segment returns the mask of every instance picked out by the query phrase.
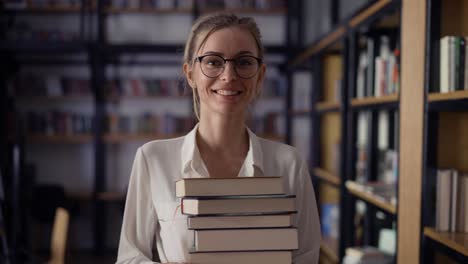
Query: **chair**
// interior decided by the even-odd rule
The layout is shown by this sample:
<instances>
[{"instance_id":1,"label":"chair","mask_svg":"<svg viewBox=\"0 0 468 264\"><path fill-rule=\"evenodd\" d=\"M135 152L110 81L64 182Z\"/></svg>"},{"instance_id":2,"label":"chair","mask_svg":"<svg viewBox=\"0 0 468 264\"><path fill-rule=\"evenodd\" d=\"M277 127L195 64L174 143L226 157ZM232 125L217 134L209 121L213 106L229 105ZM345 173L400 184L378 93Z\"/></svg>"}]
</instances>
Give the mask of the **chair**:
<instances>
[{"instance_id":1,"label":"chair","mask_svg":"<svg viewBox=\"0 0 468 264\"><path fill-rule=\"evenodd\" d=\"M69 220L69 212L65 209L59 206L56 210L51 239L51 254L49 259L48 264L65 264L65 256L67 239Z\"/></svg>"}]
</instances>

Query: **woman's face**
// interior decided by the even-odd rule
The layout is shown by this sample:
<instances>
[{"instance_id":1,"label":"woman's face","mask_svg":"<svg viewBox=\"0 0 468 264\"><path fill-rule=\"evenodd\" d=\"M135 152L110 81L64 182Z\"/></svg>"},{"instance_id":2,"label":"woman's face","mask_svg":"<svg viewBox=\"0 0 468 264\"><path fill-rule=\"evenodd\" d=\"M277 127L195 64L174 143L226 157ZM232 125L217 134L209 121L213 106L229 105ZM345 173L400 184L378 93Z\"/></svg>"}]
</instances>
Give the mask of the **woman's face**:
<instances>
[{"instance_id":1,"label":"woman's face","mask_svg":"<svg viewBox=\"0 0 468 264\"><path fill-rule=\"evenodd\" d=\"M214 78L206 76L207 70L210 65L216 65L216 61L212 60L210 61L195 61L186 71L189 82L192 88L197 89L200 99L200 113L202 117L208 115L222 115L226 116L235 115L244 115L249 104L259 92L264 77L265 69L265 65L260 63L258 72L250 78L241 78L237 73L242 71L242 65L248 65L248 60L237 61L238 68L236 73L234 61L229 61L224 64L224 69L220 75ZM241 56L251 56L258 57L258 50L255 39L248 30L237 27L229 27L213 32L199 49L195 57L210 55L217 55L225 59L237 59ZM204 67L202 71L202 63Z\"/></svg>"}]
</instances>

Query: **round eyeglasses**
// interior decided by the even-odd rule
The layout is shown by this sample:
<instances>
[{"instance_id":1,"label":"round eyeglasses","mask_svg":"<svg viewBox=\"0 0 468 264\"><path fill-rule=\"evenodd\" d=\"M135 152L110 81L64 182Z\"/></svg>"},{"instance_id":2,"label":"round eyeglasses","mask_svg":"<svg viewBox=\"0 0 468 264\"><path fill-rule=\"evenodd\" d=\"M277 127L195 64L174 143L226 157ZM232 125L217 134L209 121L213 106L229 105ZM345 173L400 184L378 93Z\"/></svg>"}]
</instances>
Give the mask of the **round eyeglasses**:
<instances>
[{"instance_id":1,"label":"round eyeglasses","mask_svg":"<svg viewBox=\"0 0 468 264\"><path fill-rule=\"evenodd\" d=\"M210 78L215 78L221 75L225 69L225 65L228 61L232 61L234 64L234 68L237 75L242 78L247 79L254 77L257 73L259 69L262 62L262 59L252 56L241 56L231 59L226 59L218 55L206 55L202 56L196 57L196 61L200 62L202 72L206 76Z\"/></svg>"}]
</instances>

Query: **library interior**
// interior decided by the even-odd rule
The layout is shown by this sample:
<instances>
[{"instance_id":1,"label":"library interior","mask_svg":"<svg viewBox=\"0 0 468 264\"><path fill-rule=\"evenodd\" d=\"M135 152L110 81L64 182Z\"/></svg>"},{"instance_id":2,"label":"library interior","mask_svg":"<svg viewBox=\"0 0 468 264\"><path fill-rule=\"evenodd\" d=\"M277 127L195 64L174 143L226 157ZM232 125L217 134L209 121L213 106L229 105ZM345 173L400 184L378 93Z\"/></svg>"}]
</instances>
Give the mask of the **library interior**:
<instances>
[{"instance_id":1,"label":"library interior","mask_svg":"<svg viewBox=\"0 0 468 264\"><path fill-rule=\"evenodd\" d=\"M299 196L283 187L286 175L215 180L180 179L171 186L175 202L156 208L174 217L151 219L149 224L163 228L154 238L152 261L173 262L161 238L182 225L194 240L185 256L192 263L306 263L297 255L304 240L317 245L318 263L366 264L371 263L468 263L468 0L86 0L1 0L0 5L0 191L0 263L126 263L121 248L124 213L146 210L128 202L151 198L142 183L137 198L128 198L138 157L145 143L185 137L197 125L196 104L183 68L185 46L193 25L199 18L220 13L253 18L259 27L265 52L261 59L242 55L234 60L224 58L224 71L232 64L238 76L243 63L267 65L261 93L247 107L245 124L260 141L287 144L305 161L307 180L312 196ZM304 226L302 208L317 211L321 234L300 232L314 230ZM316 200L302 201L298 211L296 198L311 198ZM201 68L204 55L196 58Z\"/></svg>"}]
</instances>

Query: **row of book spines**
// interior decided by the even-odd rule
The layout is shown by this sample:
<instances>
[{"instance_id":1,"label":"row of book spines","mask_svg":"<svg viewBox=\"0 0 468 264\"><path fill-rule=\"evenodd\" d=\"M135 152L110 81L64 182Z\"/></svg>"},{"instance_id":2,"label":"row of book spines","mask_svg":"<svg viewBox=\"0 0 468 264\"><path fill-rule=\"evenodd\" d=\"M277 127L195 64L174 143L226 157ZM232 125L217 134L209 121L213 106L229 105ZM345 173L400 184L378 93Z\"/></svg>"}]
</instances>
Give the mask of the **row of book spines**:
<instances>
[{"instance_id":1,"label":"row of book spines","mask_svg":"<svg viewBox=\"0 0 468 264\"><path fill-rule=\"evenodd\" d=\"M219 9L230 9L253 8L264 10L287 7L285 1L281 0L199 0L195 3L201 8L206 9L214 8ZM154 9L188 9L192 8L194 4L194 0L110 0L108 3L109 7L116 8L145 9L145 8Z\"/></svg>"},{"instance_id":2,"label":"row of book spines","mask_svg":"<svg viewBox=\"0 0 468 264\"><path fill-rule=\"evenodd\" d=\"M378 168L377 179L384 182L393 183L397 182L398 174L398 152L394 150L390 149L384 149L378 151ZM356 181L361 182L366 182L369 177L369 169L368 162L369 160L367 146L357 146L356 165Z\"/></svg>"},{"instance_id":3,"label":"row of book spines","mask_svg":"<svg viewBox=\"0 0 468 264\"><path fill-rule=\"evenodd\" d=\"M105 133L118 134L148 134L152 133L165 134L170 134L187 132L193 127L194 123L193 118L180 116L168 113L160 116L150 113L145 113L138 116L128 116L108 115L105 119ZM44 113L30 112L26 113L24 117L26 124L26 132L33 134L58 135L68 135L87 134L91 133L94 129L95 118L89 114L77 113L61 111L49 111Z\"/></svg>"},{"instance_id":4,"label":"row of book spines","mask_svg":"<svg viewBox=\"0 0 468 264\"><path fill-rule=\"evenodd\" d=\"M47 42L62 42L75 41L80 40L80 33L76 30L69 30L65 31L60 29L38 29L26 24L21 24L7 28L5 35L7 41L24 41Z\"/></svg>"},{"instance_id":5,"label":"row of book spines","mask_svg":"<svg viewBox=\"0 0 468 264\"><path fill-rule=\"evenodd\" d=\"M141 9L145 8L158 9L188 9L192 8L194 4L194 0L105 0L106 7L115 8ZM287 3L283 0L218 0L199 0L198 5L202 8L220 8L233 9L246 8L267 9L284 8ZM59 1L53 0L24 0L22 1L6 1L6 8L13 8L30 9L39 8L80 8L83 2L79 0L63 0ZM97 0L93 0L89 1L85 1L85 5L89 7L96 7Z\"/></svg>"},{"instance_id":6,"label":"row of book spines","mask_svg":"<svg viewBox=\"0 0 468 264\"><path fill-rule=\"evenodd\" d=\"M90 80L86 79L75 79L51 75L44 77L29 75L14 81L14 89L17 96L44 96L49 97L72 96L91 96L91 88ZM180 80L172 79L121 79L119 80L110 80L105 83L106 94L112 98L124 96L180 96L184 93L182 84ZM285 86L280 79L266 79L262 95L264 97L276 97L285 96Z\"/></svg>"},{"instance_id":7,"label":"row of book spines","mask_svg":"<svg viewBox=\"0 0 468 264\"><path fill-rule=\"evenodd\" d=\"M440 39L440 87L438 92L445 93L460 90L468 90L468 58L467 54L468 50L468 37L458 36L446 36Z\"/></svg>"},{"instance_id":8,"label":"row of book spines","mask_svg":"<svg viewBox=\"0 0 468 264\"><path fill-rule=\"evenodd\" d=\"M44 77L29 75L16 80L14 84L14 88L17 96L45 96L49 97L66 96L87 96L91 95L91 83L89 79L75 79L51 75ZM127 79L125 80L109 80L104 85L107 96L176 96L180 95L177 89L179 81L172 79Z\"/></svg>"},{"instance_id":9,"label":"row of book spines","mask_svg":"<svg viewBox=\"0 0 468 264\"><path fill-rule=\"evenodd\" d=\"M367 39L367 49L360 53L357 71L356 90L355 98L372 97L377 97L399 93L400 87L400 52L399 47L391 50L390 45L390 40L388 36L382 35L379 41L375 41L372 37ZM379 47L375 47L376 43L380 43ZM379 48L379 53L376 49Z\"/></svg>"},{"instance_id":10,"label":"row of book spines","mask_svg":"<svg viewBox=\"0 0 468 264\"><path fill-rule=\"evenodd\" d=\"M468 232L468 173L464 173L450 169L437 170L436 201L436 217L435 228L439 231L464 232Z\"/></svg>"}]
</instances>

